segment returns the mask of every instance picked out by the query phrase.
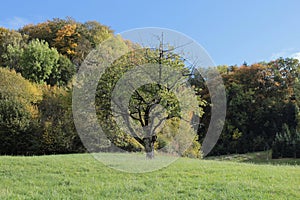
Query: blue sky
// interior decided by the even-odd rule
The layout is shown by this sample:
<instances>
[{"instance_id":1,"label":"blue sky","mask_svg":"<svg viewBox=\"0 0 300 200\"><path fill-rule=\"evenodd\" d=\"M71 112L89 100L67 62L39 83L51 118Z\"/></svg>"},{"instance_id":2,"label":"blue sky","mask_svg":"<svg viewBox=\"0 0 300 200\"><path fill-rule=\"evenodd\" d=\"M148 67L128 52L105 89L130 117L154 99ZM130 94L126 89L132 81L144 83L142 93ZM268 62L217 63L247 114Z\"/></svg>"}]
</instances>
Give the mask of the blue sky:
<instances>
[{"instance_id":1,"label":"blue sky","mask_svg":"<svg viewBox=\"0 0 300 200\"><path fill-rule=\"evenodd\" d=\"M241 65L245 60L248 64L265 60L266 61L279 57L296 56L300 57L300 1L296 0L254 0L250 1L242 0L214 0L200 1L154 0L148 1L136 0L120 1L114 0L98 1L94 0L76 1L63 0L39 1L35 0L21 1L11 0L1 2L0 22L0 26L16 29L27 23L36 23L57 17L62 18L70 16L77 20L82 22L90 20L96 20L103 24L110 26L116 33L128 30L134 28L149 27L159 27L172 29L183 33L191 37L203 46L208 52L216 64Z\"/></svg>"}]
</instances>

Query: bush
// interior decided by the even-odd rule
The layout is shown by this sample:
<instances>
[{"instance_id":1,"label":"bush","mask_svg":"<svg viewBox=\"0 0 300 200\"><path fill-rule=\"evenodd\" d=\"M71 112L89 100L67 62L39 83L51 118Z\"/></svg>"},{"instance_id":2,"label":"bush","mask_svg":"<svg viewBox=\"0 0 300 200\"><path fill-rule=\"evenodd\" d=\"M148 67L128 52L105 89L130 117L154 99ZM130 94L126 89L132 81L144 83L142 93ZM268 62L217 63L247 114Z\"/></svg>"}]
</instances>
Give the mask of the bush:
<instances>
[{"instance_id":1,"label":"bush","mask_svg":"<svg viewBox=\"0 0 300 200\"><path fill-rule=\"evenodd\" d=\"M183 154L184 157L194 158L198 158L202 159L203 157L203 155L201 150L201 146L198 140L196 139L199 137L195 137L195 138L192 143L190 147L188 147L188 148Z\"/></svg>"},{"instance_id":2,"label":"bush","mask_svg":"<svg viewBox=\"0 0 300 200\"><path fill-rule=\"evenodd\" d=\"M38 141L36 131L38 128L37 122L38 112L36 105L41 99L41 94L38 89L37 86L24 79L21 75L7 69L0 68L0 142L1 140L0 149L0 154L32 154L38 147Z\"/></svg>"},{"instance_id":3,"label":"bush","mask_svg":"<svg viewBox=\"0 0 300 200\"><path fill-rule=\"evenodd\" d=\"M40 115L40 120L42 131L40 139L41 143L40 151L44 154L72 153L79 152L84 152L85 150L77 133L73 120L72 112L71 107L71 91L61 88L56 87L44 86L43 91L43 99L39 105Z\"/></svg>"}]
</instances>

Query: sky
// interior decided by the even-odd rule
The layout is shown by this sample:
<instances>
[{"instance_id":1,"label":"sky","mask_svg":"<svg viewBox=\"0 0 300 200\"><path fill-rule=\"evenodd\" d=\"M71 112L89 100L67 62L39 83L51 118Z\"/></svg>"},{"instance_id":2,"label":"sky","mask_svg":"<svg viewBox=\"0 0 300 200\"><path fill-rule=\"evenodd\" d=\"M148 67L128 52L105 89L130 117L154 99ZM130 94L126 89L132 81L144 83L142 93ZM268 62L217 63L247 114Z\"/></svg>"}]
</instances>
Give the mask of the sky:
<instances>
[{"instance_id":1,"label":"sky","mask_svg":"<svg viewBox=\"0 0 300 200\"><path fill-rule=\"evenodd\" d=\"M55 18L63 18L69 16L80 22L91 21L95 20L110 27L117 33L129 30L134 28L153 27L158 27L172 29L183 33L192 38L205 48L214 61L216 65L240 65L245 62L250 64L262 61L269 61L281 57L291 57L300 58L300 0L229 0L196 0L192 1L166 0L153 0L149 1L137 0L108 0L104 1L98 0L73 1L67 0L44 0L44 1L32 0L23 1L11 0L1 2L0 22L0 26L12 29L17 29L28 23L34 23L34 24Z\"/></svg>"}]
</instances>

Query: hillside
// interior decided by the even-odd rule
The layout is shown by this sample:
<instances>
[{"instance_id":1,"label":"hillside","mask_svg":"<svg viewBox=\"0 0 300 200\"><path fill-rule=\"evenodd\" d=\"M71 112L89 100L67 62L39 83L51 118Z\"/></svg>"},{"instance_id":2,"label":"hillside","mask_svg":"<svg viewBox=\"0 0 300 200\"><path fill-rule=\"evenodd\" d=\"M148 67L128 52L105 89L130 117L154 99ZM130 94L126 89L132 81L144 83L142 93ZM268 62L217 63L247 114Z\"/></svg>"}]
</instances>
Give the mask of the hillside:
<instances>
[{"instance_id":1,"label":"hillside","mask_svg":"<svg viewBox=\"0 0 300 200\"><path fill-rule=\"evenodd\" d=\"M224 161L199 160L195 159L181 158L166 168L154 172L138 174L125 173L108 168L88 154L76 154L71 155L58 155L34 157L18 157L4 156L0 157L0 199L300 199L300 166L290 166L258 165L246 163L240 163Z\"/></svg>"},{"instance_id":2,"label":"hillside","mask_svg":"<svg viewBox=\"0 0 300 200\"><path fill-rule=\"evenodd\" d=\"M247 163L264 164L283 165L300 165L300 159L286 158L284 158L272 159L272 152L270 151L260 151L262 152L258 152L243 154L234 154L218 156L213 156L205 158L207 160L224 161L243 162Z\"/></svg>"}]
</instances>

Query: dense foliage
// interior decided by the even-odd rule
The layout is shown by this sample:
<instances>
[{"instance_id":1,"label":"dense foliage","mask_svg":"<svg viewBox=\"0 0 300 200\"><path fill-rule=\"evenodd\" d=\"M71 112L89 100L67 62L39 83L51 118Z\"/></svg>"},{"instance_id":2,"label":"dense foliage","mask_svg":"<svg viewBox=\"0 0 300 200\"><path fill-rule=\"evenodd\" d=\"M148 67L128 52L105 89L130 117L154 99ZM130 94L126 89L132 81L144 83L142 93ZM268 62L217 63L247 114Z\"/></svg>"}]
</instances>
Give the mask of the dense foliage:
<instances>
[{"instance_id":1,"label":"dense foliage","mask_svg":"<svg viewBox=\"0 0 300 200\"><path fill-rule=\"evenodd\" d=\"M0 28L0 154L45 154L79 152L85 151L74 126L71 107L72 80L80 65L92 49L108 38L113 35L113 31L108 27L94 21L82 23L70 18L49 20L35 25L29 24L18 30L11 30ZM273 149L273 158L288 157L300 157L300 129L299 96L300 88L299 77L300 65L298 60L289 58L280 58L274 61L239 66L219 66L218 69L223 78L227 96L227 114L224 128L217 144L210 155L253 152ZM151 64L165 64L186 74L188 71L183 60L171 51L166 51L164 55L158 50L142 49L144 50L132 52L114 62L99 81L96 97L96 105L99 122L107 131L111 144L128 151L140 151L146 148L145 140L146 136L140 136L139 133L129 135L117 127L112 115L111 106L111 92L117 82L125 73L136 65ZM158 84L148 84L136 90L130 101L128 118L143 127L150 125L149 114L154 105L158 103L167 110L166 122L172 126L168 129L162 129L156 132L157 139L154 146L157 150L167 146L180 118L178 101L174 95L169 89ZM201 118L197 136L194 140L192 146L182 155L192 157L201 157L200 146L210 122L211 108L210 95L204 79L194 79L200 75L195 74L188 79L197 92L199 99L199 106L195 111ZM122 45L130 49L136 47L129 41L122 41ZM102 146L95 145L95 151L104 150ZM190 125L186 124L186 132L192 131ZM110 51L120 50L121 46L115 46ZM179 136L182 141L186 139L186 133ZM190 103L187 95L186 104Z\"/></svg>"},{"instance_id":2,"label":"dense foliage","mask_svg":"<svg viewBox=\"0 0 300 200\"><path fill-rule=\"evenodd\" d=\"M118 81L127 73L135 73L137 76L126 81L127 87L135 85L139 75L139 70L129 71L139 66L147 65L148 72L141 70L144 74L151 73L154 77L158 77L157 82L164 80L168 80L170 85L174 82L180 82L175 75L171 76L168 70L162 71L161 77L154 75L160 70L150 70L151 67L162 69L161 65L169 66L180 74L186 74L188 71L180 57L170 51L164 52L145 48L141 48L126 55L115 61L111 67L109 67L100 80L96 94L96 103L99 117L99 121L109 136L112 143L126 150L135 151L139 151L141 147L145 149L150 159L153 155L153 149L150 145L153 138L158 136L158 140L155 139L156 144L156 149L162 149L166 153L171 153L189 156L190 157L201 157L200 149L200 145L197 140L197 133L193 135L193 131L191 127L189 116L183 116L183 110L187 107L193 105L192 100L192 96L181 86L176 85L167 87L165 82L164 84L151 83L141 86L134 91L129 101L128 112L121 109L117 115L126 125L128 135L119 129L116 120L111 111L111 101L118 107L123 107L115 100L119 98L124 98L122 91L118 91L118 96L112 97L112 93ZM199 95L198 102L193 108L193 112L201 117L203 113L202 108L204 102ZM193 145L186 151L183 149L173 149L176 147L184 148L184 144L189 140L193 141L195 137ZM179 105L179 101L174 93L175 89L180 89L183 97L181 105ZM169 128L161 128L164 122ZM179 124L184 127L179 131ZM180 78L185 79L185 75ZM163 108L166 111L162 112ZM159 104L161 108L157 107Z\"/></svg>"},{"instance_id":3,"label":"dense foliage","mask_svg":"<svg viewBox=\"0 0 300 200\"><path fill-rule=\"evenodd\" d=\"M1 139L0 154L46 154L61 153L84 152L85 150L75 129L71 108L71 101L72 87L70 83L75 74L78 67L88 53L101 42L111 36L113 31L106 26L94 21L82 23L78 22L70 18L65 19L55 19L34 25L33 24L27 25L17 31L0 28L0 64L1 68L0 75L0 135Z\"/></svg>"},{"instance_id":4,"label":"dense foliage","mask_svg":"<svg viewBox=\"0 0 300 200\"><path fill-rule=\"evenodd\" d=\"M275 151L279 151L278 145L283 142L280 136L286 132L283 126L295 132L299 132L299 100L298 96L299 86L298 76L299 76L300 65L298 60L289 58L285 59L281 58L267 63L259 63L248 66L244 65L240 67L232 66L233 67L224 66L220 66L219 70L222 75L226 89L227 97L227 114L224 128L218 143L210 154L213 155L226 154L233 153L242 153L267 150L273 147ZM199 134L201 138L209 123L210 111L209 107L205 109L204 123ZM296 155L291 148L282 149L281 147L279 155ZM207 89L203 91L203 95L209 102L209 94ZM205 89L205 83L196 83ZM287 154L281 151L292 151Z\"/></svg>"},{"instance_id":5,"label":"dense foliage","mask_svg":"<svg viewBox=\"0 0 300 200\"><path fill-rule=\"evenodd\" d=\"M0 154L30 154L36 151L38 138L37 132L38 126L38 110L36 106L38 102L42 99L41 91L37 87L37 86L24 79L21 75L7 69L0 68L0 139L1 143Z\"/></svg>"}]
</instances>

